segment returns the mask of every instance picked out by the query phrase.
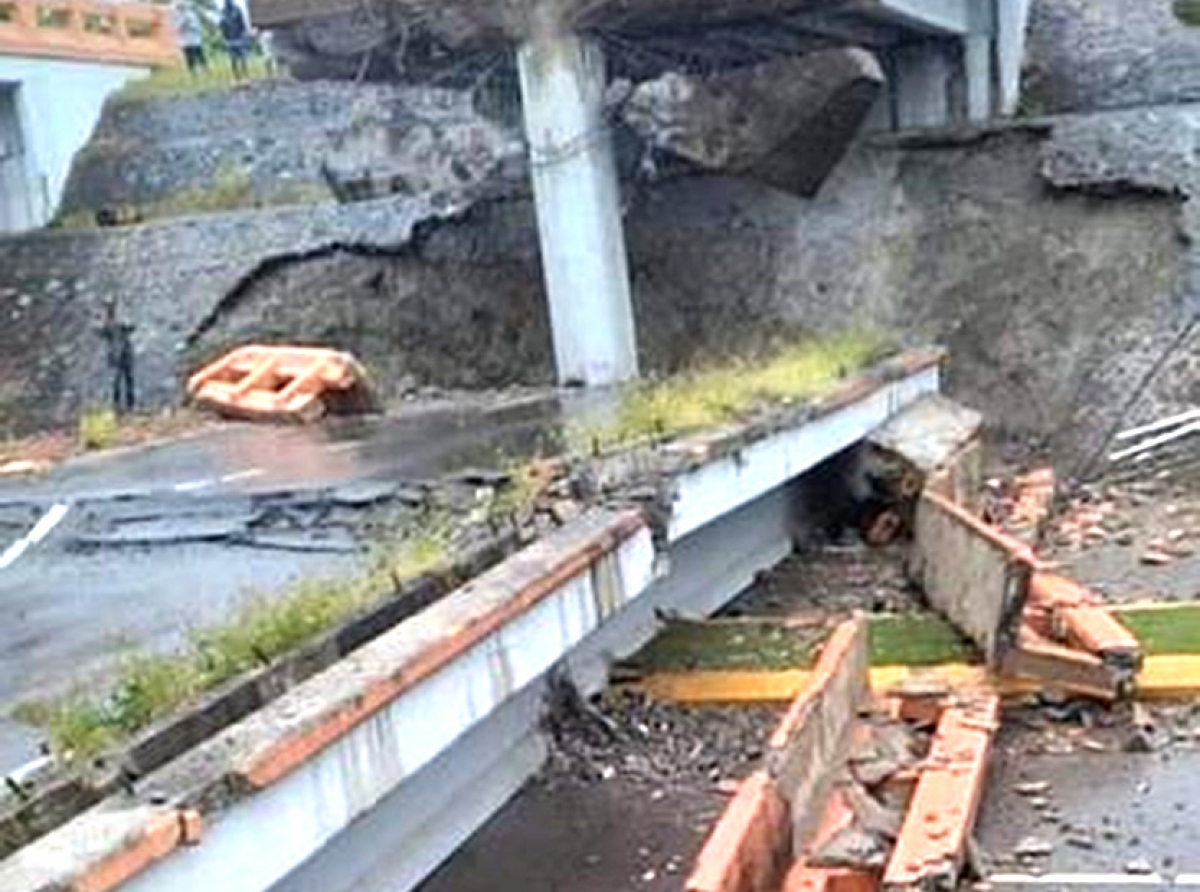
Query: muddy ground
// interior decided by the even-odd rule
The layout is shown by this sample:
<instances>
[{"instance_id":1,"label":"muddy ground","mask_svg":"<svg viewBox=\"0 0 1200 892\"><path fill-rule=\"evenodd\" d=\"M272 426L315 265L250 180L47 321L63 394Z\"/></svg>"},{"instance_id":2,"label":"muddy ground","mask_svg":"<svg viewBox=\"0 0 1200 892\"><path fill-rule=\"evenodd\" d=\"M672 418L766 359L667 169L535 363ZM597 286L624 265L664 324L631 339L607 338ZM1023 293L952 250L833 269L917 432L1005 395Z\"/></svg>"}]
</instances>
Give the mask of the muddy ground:
<instances>
[{"instance_id":1,"label":"muddy ground","mask_svg":"<svg viewBox=\"0 0 1200 892\"><path fill-rule=\"evenodd\" d=\"M1200 707L1194 704L1166 705L1140 711L1136 722L1123 710L1108 711L1072 703L1008 711L997 743L989 785L977 831L980 854L989 871L1008 873L1080 872L1176 875L1200 871L1200 852L1196 832L1200 806Z\"/></svg>"},{"instance_id":2,"label":"muddy ground","mask_svg":"<svg viewBox=\"0 0 1200 892\"><path fill-rule=\"evenodd\" d=\"M1200 468L1168 462L1164 465L1109 468L1100 482L1078 488L1069 498L1063 512L1050 524L1042 552L1112 602L1152 601L1191 601L1200 596Z\"/></svg>"},{"instance_id":3,"label":"muddy ground","mask_svg":"<svg viewBox=\"0 0 1200 892\"><path fill-rule=\"evenodd\" d=\"M739 782L756 767L766 740L783 712L777 707L685 709L652 702L632 694L617 694L585 707L577 703L556 710L557 718L551 723L552 749L548 767L421 888L423 892L492 892L497 889L524 889L533 892L669 892L681 889L700 847Z\"/></svg>"}]
</instances>

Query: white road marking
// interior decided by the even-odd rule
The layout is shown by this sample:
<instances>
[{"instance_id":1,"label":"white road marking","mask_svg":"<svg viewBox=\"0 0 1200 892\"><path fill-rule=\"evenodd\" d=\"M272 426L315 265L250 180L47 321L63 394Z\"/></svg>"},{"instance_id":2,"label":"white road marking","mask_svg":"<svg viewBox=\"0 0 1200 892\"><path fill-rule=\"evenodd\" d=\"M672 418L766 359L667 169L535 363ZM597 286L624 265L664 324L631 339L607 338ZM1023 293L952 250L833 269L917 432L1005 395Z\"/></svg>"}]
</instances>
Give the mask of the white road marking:
<instances>
[{"instance_id":1,"label":"white road marking","mask_svg":"<svg viewBox=\"0 0 1200 892\"><path fill-rule=\"evenodd\" d=\"M220 483L230 483L255 478L261 476L266 473L264 469L260 468L254 468L228 474L220 478Z\"/></svg>"},{"instance_id":2,"label":"white road marking","mask_svg":"<svg viewBox=\"0 0 1200 892\"><path fill-rule=\"evenodd\" d=\"M175 492L188 492L197 491L212 486L216 481L212 479L188 481L175 484L172 488Z\"/></svg>"},{"instance_id":3,"label":"white road marking","mask_svg":"<svg viewBox=\"0 0 1200 892\"><path fill-rule=\"evenodd\" d=\"M25 552L29 548L39 543L48 536L69 512L71 506L67 503L58 503L51 507L37 522L24 537L14 542L0 557L0 569L5 569L17 561Z\"/></svg>"},{"instance_id":4,"label":"white road marking","mask_svg":"<svg viewBox=\"0 0 1200 892\"><path fill-rule=\"evenodd\" d=\"M1098 886L1166 886L1195 885L1194 877L1190 875L1180 875L1172 880L1156 874L1145 875L1122 873L1049 873L1040 875L1016 874L996 874L988 877L988 881L995 886L1053 886L1060 887L1079 886L1087 888Z\"/></svg>"}]
</instances>

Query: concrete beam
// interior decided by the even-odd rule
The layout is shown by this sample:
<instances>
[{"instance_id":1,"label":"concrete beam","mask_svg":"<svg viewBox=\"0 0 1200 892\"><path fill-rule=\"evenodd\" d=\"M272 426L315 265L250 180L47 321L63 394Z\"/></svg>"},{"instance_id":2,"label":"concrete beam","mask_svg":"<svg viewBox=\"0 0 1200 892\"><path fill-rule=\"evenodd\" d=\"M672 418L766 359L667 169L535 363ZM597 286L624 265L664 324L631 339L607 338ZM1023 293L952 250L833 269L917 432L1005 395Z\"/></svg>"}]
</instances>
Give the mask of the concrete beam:
<instances>
[{"instance_id":1,"label":"concrete beam","mask_svg":"<svg viewBox=\"0 0 1200 892\"><path fill-rule=\"evenodd\" d=\"M859 0L841 9L875 19L896 23L908 28L929 33L950 36L963 36L971 31L970 5L969 0Z\"/></svg>"},{"instance_id":2,"label":"concrete beam","mask_svg":"<svg viewBox=\"0 0 1200 892\"><path fill-rule=\"evenodd\" d=\"M785 27L822 38L840 45L849 45L872 48L889 46L899 41L902 30L896 25L855 16L839 15L833 12L802 12L789 15L783 20Z\"/></svg>"},{"instance_id":3,"label":"concrete beam","mask_svg":"<svg viewBox=\"0 0 1200 892\"><path fill-rule=\"evenodd\" d=\"M947 126L954 119L950 93L954 84L955 68L947 52L952 42L931 39L898 47L892 54L891 64L892 87L895 105L895 128L901 130Z\"/></svg>"},{"instance_id":4,"label":"concrete beam","mask_svg":"<svg viewBox=\"0 0 1200 892\"><path fill-rule=\"evenodd\" d=\"M999 0L996 10L996 49L999 89L998 104L1001 115L1013 115L1017 110L1020 97L1021 73L1025 53L1026 37L1032 0Z\"/></svg>"},{"instance_id":5,"label":"concrete beam","mask_svg":"<svg viewBox=\"0 0 1200 892\"><path fill-rule=\"evenodd\" d=\"M617 177L603 105L606 82L603 56L597 44L570 35L538 38L523 45L517 53L542 258L559 382L604 385L636 377L638 372L633 314Z\"/></svg>"}]
</instances>

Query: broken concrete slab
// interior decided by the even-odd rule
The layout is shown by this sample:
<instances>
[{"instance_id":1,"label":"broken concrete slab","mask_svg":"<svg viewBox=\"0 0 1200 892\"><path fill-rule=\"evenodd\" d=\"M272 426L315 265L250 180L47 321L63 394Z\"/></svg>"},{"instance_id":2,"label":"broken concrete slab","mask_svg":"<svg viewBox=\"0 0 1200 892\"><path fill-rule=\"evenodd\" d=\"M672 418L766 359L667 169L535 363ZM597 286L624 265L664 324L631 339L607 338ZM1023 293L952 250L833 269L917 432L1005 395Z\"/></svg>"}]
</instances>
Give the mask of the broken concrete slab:
<instances>
[{"instance_id":1,"label":"broken concrete slab","mask_svg":"<svg viewBox=\"0 0 1200 892\"><path fill-rule=\"evenodd\" d=\"M981 413L940 395L931 395L911 405L870 434L865 441L875 450L895 454L916 472L926 477L951 464L959 453L977 438L982 428L983 418Z\"/></svg>"},{"instance_id":2,"label":"broken concrete slab","mask_svg":"<svg viewBox=\"0 0 1200 892\"><path fill-rule=\"evenodd\" d=\"M1013 644L1028 594L1035 558L1027 546L989 526L944 497L926 490L919 500L916 513L915 543L909 566L910 576L922 589L931 606L946 617L979 647L988 664L996 668Z\"/></svg>"},{"instance_id":3,"label":"broken concrete slab","mask_svg":"<svg viewBox=\"0 0 1200 892\"><path fill-rule=\"evenodd\" d=\"M637 86L621 109L621 117L652 149L674 155L703 169L746 176L798 195L813 195L845 151L879 95L885 79L876 57L864 50L853 48L822 51L707 76L671 72Z\"/></svg>"},{"instance_id":4,"label":"broken concrete slab","mask_svg":"<svg viewBox=\"0 0 1200 892\"><path fill-rule=\"evenodd\" d=\"M865 623L854 619L840 626L826 643L807 688L794 703L770 742L766 761L771 775L791 809L794 848L799 852L810 839L820 821L826 794L844 766L853 725L869 694L869 633Z\"/></svg>"}]
</instances>

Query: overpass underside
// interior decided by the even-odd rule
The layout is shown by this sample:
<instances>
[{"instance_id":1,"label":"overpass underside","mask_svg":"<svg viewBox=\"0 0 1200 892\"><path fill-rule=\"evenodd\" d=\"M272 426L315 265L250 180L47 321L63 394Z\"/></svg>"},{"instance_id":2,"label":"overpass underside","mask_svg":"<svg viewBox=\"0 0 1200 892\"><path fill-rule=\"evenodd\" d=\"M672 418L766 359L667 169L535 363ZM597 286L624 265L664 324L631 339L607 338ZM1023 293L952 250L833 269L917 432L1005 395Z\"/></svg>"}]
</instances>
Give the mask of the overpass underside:
<instances>
[{"instance_id":1,"label":"overpass underside","mask_svg":"<svg viewBox=\"0 0 1200 892\"><path fill-rule=\"evenodd\" d=\"M641 145L640 177L655 179L661 157L690 169L751 178L800 195L812 195L860 129L897 130L985 120L1014 110L1028 0L533 0L390 0L367 11L354 0L250 0L256 24L276 30L285 56L299 75L372 77L477 88L495 76L519 84L558 375L562 384L604 385L637 377L639 364L612 131L622 124Z\"/></svg>"},{"instance_id":2,"label":"overpass underside","mask_svg":"<svg viewBox=\"0 0 1200 892\"><path fill-rule=\"evenodd\" d=\"M447 83L477 81L484 70L502 66L505 49L551 33L586 34L604 47L609 78L642 81L672 71L704 75L833 48L858 47L875 53L888 77L887 97L872 119L873 127L891 129L941 125L962 120L980 120L1014 111L1029 0L751 0L735 3L724 0L523 0L512 2L397 0L373 5L369 14L352 0L250 0L257 25L275 30L301 60L299 71L360 76L366 71L382 78Z\"/></svg>"}]
</instances>

